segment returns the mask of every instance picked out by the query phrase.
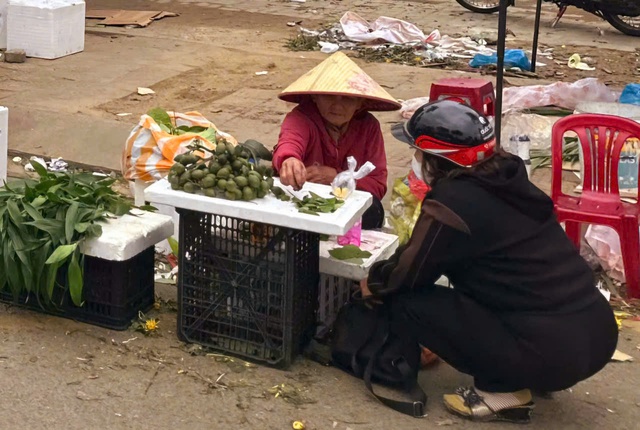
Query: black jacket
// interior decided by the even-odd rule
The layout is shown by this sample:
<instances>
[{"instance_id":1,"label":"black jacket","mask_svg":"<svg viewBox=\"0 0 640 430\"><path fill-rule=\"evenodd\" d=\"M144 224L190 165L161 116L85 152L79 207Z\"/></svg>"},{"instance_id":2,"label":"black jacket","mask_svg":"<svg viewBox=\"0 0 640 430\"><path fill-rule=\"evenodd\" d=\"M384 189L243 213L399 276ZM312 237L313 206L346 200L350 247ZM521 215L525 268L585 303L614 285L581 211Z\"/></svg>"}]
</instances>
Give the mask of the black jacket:
<instances>
[{"instance_id":1,"label":"black jacket","mask_svg":"<svg viewBox=\"0 0 640 430\"><path fill-rule=\"evenodd\" d=\"M456 290L468 296L484 306L497 312L523 312L566 313L583 309L597 300L600 294L595 285L592 271L569 240L554 216L552 200L529 181L522 161L516 157L500 157L500 173L488 175L464 175L440 180L426 196L410 241L389 260L375 264L369 275L369 287L374 294L384 295L392 292L415 288L433 288L435 281L442 275L447 276Z\"/></svg>"}]
</instances>

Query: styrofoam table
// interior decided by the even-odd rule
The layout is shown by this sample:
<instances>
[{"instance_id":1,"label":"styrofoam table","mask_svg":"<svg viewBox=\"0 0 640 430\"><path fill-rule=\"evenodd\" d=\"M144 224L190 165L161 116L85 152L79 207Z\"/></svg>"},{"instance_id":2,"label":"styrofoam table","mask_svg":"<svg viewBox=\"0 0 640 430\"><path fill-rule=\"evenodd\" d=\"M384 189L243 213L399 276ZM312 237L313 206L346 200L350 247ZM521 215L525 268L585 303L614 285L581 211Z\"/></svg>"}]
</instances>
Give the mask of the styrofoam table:
<instances>
[{"instance_id":1,"label":"styrofoam table","mask_svg":"<svg viewBox=\"0 0 640 430\"><path fill-rule=\"evenodd\" d=\"M225 216L256 222L327 235L344 235L355 223L372 203L372 195L366 192L355 191L345 202L342 206L333 213L314 215L300 213L293 202L281 201L271 194L263 198L250 201L233 201L220 198L213 198L198 194L191 194L181 191L172 190L168 181L164 179L149 186L145 191L145 200L152 204L156 203L168 205L178 208ZM301 191L311 191L323 197L330 197L331 188L325 185L306 183ZM275 185L280 186L279 181L275 177Z\"/></svg>"},{"instance_id":2,"label":"styrofoam table","mask_svg":"<svg viewBox=\"0 0 640 430\"><path fill-rule=\"evenodd\" d=\"M145 211L133 210L131 215L127 214L120 217L105 220L99 223L102 227L102 235L82 242L79 250L86 255L110 261L126 261L134 257L146 249L171 236L174 230L172 217Z\"/></svg>"},{"instance_id":3,"label":"styrofoam table","mask_svg":"<svg viewBox=\"0 0 640 430\"><path fill-rule=\"evenodd\" d=\"M362 232L360 248L365 251L369 251L372 255L360 264L356 264L351 262L338 260L330 256L329 251L340 246L335 240L320 241L320 273L355 280L361 280L367 278L371 266L378 261L387 259L394 253L398 246L399 241L398 236L376 231L368 230L363 230Z\"/></svg>"}]
</instances>

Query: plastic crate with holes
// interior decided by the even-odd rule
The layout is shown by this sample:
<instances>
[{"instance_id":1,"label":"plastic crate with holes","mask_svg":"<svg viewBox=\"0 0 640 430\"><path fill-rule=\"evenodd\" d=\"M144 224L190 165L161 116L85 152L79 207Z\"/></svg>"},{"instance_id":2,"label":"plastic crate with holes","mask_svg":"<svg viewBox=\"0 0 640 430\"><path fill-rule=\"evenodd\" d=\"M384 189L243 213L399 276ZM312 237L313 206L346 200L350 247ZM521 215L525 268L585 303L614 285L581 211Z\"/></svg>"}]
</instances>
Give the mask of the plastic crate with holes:
<instances>
[{"instance_id":1,"label":"plastic crate with holes","mask_svg":"<svg viewBox=\"0 0 640 430\"><path fill-rule=\"evenodd\" d=\"M253 361L278 367L288 367L314 333L318 294L319 235L315 233L243 220L237 218L178 208L180 216L180 263L178 301L178 333L181 340L198 344Z\"/></svg>"},{"instance_id":2,"label":"plastic crate with holes","mask_svg":"<svg viewBox=\"0 0 640 430\"><path fill-rule=\"evenodd\" d=\"M84 277L83 306L78 307L73 304L69 295L63 288L55 288L52 301L52 305L42 308L33 294L24 294L15 301L11 293L6 290L0 291L0 302L11 304L37 311L115 330L125 330L131 325L131 321L137 317L139 311L147 312L154 304L154 247L152 246L127 261L110 261L91 256L85 256L84 265ZM59 283L64 285L67 271L63 268L59 273Z\"/></svg>"},{"instance_id":3,"label":"plastic crate with holes","mask_svg":"<svg viewBox=\"0 0 640 430\"><path fill-rule=\"evenodd\" d=\"M350 300L352 293L360 288L360 281L367 278L369 271L374 263L388 258L394 253L398 246L398 236L371 230L362 230L360 249L371 253L370 257L360 262L337 260L331 257L329 251L334 248L338 247L337 238L333 237L320 243L320 263L319 267L320 273L318 321L316 337L323 338L328 334L334 322L341 307Z\"/></svg>"}]
</instances>

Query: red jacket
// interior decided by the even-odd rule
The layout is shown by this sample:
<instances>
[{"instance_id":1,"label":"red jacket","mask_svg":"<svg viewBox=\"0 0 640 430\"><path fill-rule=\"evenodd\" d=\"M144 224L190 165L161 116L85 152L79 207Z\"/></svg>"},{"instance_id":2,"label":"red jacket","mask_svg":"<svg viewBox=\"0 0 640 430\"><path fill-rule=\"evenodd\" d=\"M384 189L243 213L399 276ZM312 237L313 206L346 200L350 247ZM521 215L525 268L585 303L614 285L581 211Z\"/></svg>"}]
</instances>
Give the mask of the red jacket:
<instances>
[{"instance_id":1,"label":"red jacket","mask_svg":"<svg viewBox=\"0 0 640 430\"><path fill-rule=\"evenodd\" d=\"M339 140L337 146L326 130L324 121L313 102L307 102L299 105L286 116L282 124L278 143L274 151L273 164L275 170L279 170L284 160L290 157L294 157L303 161L306 166L312 166L316 163L336 169L338 173L347 169L347 156L353 156L357 161L358 168L367 161L371 162L377 167L372 173L357 182L357 189L368 192L380 200L384 197L387 189L387 164L385 150L380 124L374 116L366 111L356 114L349 124L347 131Z\"/></svg>"}]
</instances>

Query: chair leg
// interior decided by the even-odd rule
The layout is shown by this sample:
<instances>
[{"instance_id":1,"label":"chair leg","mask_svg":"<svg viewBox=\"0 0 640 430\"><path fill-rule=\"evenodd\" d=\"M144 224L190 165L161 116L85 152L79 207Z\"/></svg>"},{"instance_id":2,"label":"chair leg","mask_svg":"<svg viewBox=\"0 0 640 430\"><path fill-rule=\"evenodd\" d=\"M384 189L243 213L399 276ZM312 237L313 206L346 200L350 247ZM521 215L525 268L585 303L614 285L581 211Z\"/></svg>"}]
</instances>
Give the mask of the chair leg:
<instances>
[{"instance_id":1,"label":"chair leg","mask_svg":"<svg viewBox=\"0 0 640 430\"><path fill-rule=\"evenodd\" d=\"M621 240L621 248L624 266L627 289L627 294L629 298L640 298L640 236L638 222L634 222L626 223L622 229Z\"/></svg>"},{"instance_id":2,"label":"chair leg","mask_svg":"<svg viewBox=\"0 0 640 430\"><path fill-rule=\"evenodd\" d=\"M581 243L581 223L579 222L566 220L565 223L565 230L567 235L577 248L580 249Z\"/></svg>"}]
</instances>

